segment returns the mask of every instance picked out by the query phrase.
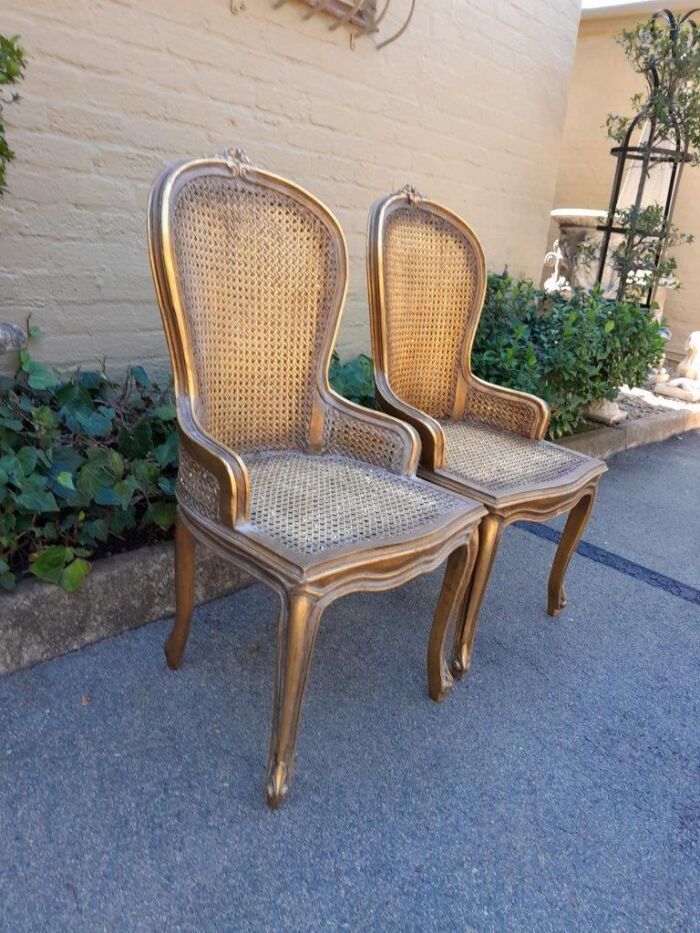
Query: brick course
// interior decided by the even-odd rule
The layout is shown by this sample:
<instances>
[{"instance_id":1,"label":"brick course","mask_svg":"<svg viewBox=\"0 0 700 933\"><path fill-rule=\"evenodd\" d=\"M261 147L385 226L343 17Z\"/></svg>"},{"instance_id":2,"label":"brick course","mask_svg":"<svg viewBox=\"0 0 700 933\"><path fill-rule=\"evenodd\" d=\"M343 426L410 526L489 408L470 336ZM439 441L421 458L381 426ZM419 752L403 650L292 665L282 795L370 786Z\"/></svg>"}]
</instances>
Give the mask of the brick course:
<instances>
[{"instance_id":1,"label":"brick course","mask_svg":"<svg viewBox=\"0 0 700 933\"><path fill-rule=\"evenodd\" d=\"M577 0L442 0L419 3L409 31L396 43L379 52L366 38L351 52L345 27L330 33L325 15L303 20L303 8L292 1L276 11L269 0L248 0L248 10L232 16L224 0L4 0L2 30L20 36L30 58L20 106L6 108L10 141L18 156L9 173L9 192L0 206L0 320L23 322L29 312L47 334L36 354L57 364L91 363L104 357L115 371L134 359L163 372L168 365L148 267L145 240L145 209L150 182L166 162L240 144L259 165L289 176L318 195L335 211L347 233L352 283L338 349L345 355L369 348L363 257L367 209L376 197L409 181L463 214L481 235L491 267L540 277L579 14Z\"/></svg>"}]
</instances>

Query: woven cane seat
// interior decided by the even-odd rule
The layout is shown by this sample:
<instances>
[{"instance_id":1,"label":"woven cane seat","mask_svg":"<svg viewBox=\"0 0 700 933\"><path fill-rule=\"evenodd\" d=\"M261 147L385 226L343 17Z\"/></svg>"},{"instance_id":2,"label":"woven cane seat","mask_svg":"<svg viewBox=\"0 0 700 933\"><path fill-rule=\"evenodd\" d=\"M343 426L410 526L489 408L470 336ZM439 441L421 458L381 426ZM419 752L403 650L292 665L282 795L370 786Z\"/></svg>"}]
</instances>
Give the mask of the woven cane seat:
<instances>
[{"instance_id":1,"label":"woven cane seat","mask_svg":"<svg viewBox=\"0 0 700 933\"><path fill-rule=\"evenodd\" d=\"M497 492L508 489L544 484L556 485L567 482L567 478L579 473L585 462L598 463L585 456L548 442L527 438L476 420L440 421L445 438L445 470L460 476L469 484Z\"/></svg>"},{"instance_id":2,"label":"woven cane seat","mask_svg":"<svg viewBox=\"0 0 700 933\"><path fill-rule=\"evenodd\" d=\"M427 529L469 505L468 501L415 478L395 474L361 461L337 455L315 455L292 451L269 451L245 457L251 484L251 528L278 546L307 555L315 555L349 545L377 544L377 539L389 539Z\"/></svg>"}]
</instances>

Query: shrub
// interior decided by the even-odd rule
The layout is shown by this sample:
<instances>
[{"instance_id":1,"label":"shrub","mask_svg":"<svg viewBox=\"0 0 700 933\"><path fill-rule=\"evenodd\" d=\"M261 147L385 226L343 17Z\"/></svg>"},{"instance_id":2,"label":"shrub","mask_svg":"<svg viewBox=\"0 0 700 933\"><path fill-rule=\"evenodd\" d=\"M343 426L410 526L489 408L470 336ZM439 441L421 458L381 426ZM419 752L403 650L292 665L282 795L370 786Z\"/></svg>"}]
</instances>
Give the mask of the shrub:
<instances>
[{"instance_id":1,"label":"shrub","mask_svg":"<svg viewBox=\"0 0 700 933\"><path fill-rule=\"evenodd\" d=\"M24 51L18 43L18 37L7 37L0 34L0 197L4 194L6 187L6 167L13 161L14 155L6 140L3 109L4 105L17 102L20 98L17 92L11 91L7 93L5 89L14 86L22 79L26 62Z\"/></svg>"},{"instance_id":2,"label":"shrub","mask_svg":"<svg viewBox=\"0 0 700 933\"><path fill-rule=\"evenodd\" d=\"M633 300L611 301L603 298L598 287L589 292L575 291L571 298L545 295L535 289L531 282L514 280L505 274L490 275L486 302L474 345L473 364L476 374L491 382L533 393L547 401L552 411L549 435L555 438L574 430L583 419L583 407L600 398L614 399L621 385L643 385L650 370L661 358L665 344L662 326L654 320L648 311Z\"/></svg>"},{"instance_id":3,"label":"shrub","mask_svg":"<svg viewBox=\"0 0 700 933\"><path fill-rule=\"evenodd\" d=\"M100 371L79 371L60 376L23 350L16 377L0 377L0 587L10 591L26 572L71 591L78 587L89 570L89 558L147 543L167 535L175 518L174 489L178 453L175 413L168 391L155 386L141 367L131 367L123 383L113 382Z\"/></svg>"}]
</instances>

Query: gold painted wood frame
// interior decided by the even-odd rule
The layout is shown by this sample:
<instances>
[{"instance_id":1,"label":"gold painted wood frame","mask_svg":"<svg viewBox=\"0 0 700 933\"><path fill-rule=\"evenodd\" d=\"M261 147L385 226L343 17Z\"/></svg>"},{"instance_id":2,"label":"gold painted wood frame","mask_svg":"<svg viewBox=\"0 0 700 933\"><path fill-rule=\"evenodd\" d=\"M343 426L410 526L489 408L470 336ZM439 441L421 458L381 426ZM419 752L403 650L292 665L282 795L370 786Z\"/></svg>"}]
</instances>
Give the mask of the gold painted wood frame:
<instances>
[{"instance_id":1,"label":"gold painted wood frame","mask_svg":"<svg viewBox=\"0 0 700 933\"><path fill-rule=\"evenodd\" d=\"M532 395L486 382L473 375L470 356L486 293L487 273L483 248L471 228L455 213L407 187L376 202L369 213L367 268L372 339L377 395L382 408L417 429L423 445L418 475L439 486L481 501L489 511L480 528L479 552L472 580L462 608L452 661L453 674L460 677L469 669L477 619L504 526L519 519L546 521L563 512L570 512L551 570L548 589L548 613L556 616L566 604L563 577L590 515L599 478L606 469L605 463L567 450L543 440L550 419L547 403Z\"/></svg>"},{"instance_id":2,"label":"gold painted wood frame","mask_svg":"<svg viewBox=\"0 0 700 933\"><path fill-rule=\"evenodd\" d=\"M486 512L480 504L441 490L416 477L420 441L412 427L383 413L364 409L338 396L328 383L328 367L347 290L347 248L337 218L309 193L285 179L252 166L240 150L227 150L222 156L186 162L167 168L154 183L149 203L148 239L151 267L172 364L181 448L176 536L176 618L165 648L168 666L178 668L182 660L192 617L194 548L197 541L239 565L278 594L280 600L272 728L265 784L268 804L279 807L289 792L302 701L321 615L328 603L353 590L381 590L396 586L449 560L428 644L429 694L441 700L453 683L443 652L449 629L455 625L477 554L479 521Z\"/></svg>"}]
</instances>

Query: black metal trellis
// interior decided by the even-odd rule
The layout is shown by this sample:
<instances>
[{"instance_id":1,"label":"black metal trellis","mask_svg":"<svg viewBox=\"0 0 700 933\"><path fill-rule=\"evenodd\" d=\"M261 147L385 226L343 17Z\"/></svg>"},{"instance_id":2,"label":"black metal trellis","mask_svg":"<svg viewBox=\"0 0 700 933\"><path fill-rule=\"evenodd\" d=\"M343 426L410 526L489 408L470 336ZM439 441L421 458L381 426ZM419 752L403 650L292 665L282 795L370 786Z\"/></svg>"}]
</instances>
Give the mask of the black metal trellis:
<instances>
[{"instance_id":1,"label":"black metal trellis","mask_svg":"<svg viewBox=\"0 0 700 933\"><path fill-rule=\"evenodd\" d=\"M602 283L606 270L612 234L626 235L628 255L637 231L635 220L643 205L645 187L653 167L661 163L671 164L671 169L664 203L662 224L657 232L644 232L645 239L658 241L655 253L655 269L663 260L684 164L691 160L688 154L689 141L680 122L675 116L673 98L668 106L673 138L660 140L656 145L657 120L653 110L654 96L661 84L657 68L651 62L644 74L650 89L647 103L631 121L621 145L611 148L611 154L617 159L607 218L597 229L603 234L597 273L597 282ZM652 24L659 23L668 29L675 55L679 54L679 45L689 29L691 47L698 43L698 26L691 17L700 10L696 8L677 18L669 9L663 9L652 16ZM642 163L629 226L621 226L619 220L619 199L626 171L636 162ZM650 124L647 144L632 145L634 133L642 133L646 121ZM651 307L658 283L654 279L646 292L644 304ZM618 299L622 299L627 283L621 278L618 288Z\"/></svg>"}]
</instances>

